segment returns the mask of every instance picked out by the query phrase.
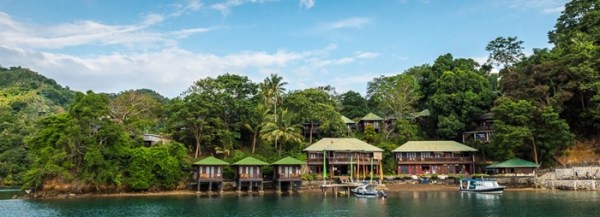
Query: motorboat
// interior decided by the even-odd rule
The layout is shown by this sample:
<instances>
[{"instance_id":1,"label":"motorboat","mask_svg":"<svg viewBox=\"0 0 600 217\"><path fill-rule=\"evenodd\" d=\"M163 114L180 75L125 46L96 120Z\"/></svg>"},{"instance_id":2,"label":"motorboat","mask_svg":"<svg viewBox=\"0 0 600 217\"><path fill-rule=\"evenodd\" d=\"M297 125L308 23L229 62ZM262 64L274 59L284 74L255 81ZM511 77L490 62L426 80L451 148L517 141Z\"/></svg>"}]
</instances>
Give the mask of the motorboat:
<instances>
[{"instance_id":1,"label":"motorboat","mask_svg":"<svg viewBox=\"0 0 600 217\"><path fill-rule=\"evenodd\" d=\"M503 193L503 191L506 187L505 186L501 186L497 183L498 182L493 180L473 179L463 179L461 180L460 181L460 185L459 190L462 192L488 193Z\"/></svg>"},{"instance_id":2,"label":"motorboat","mask_svg":"<svg viewBox=\"0 0 600 217\"><path fill-rule=\"evenodd\" d=\"M366 183L364 184L359 186L351 190L353 194L357 197L364 198L383 198L387 197L387 194L382 190L376 190L374 185L373 185Z\"/></svg>"}]
</instances>

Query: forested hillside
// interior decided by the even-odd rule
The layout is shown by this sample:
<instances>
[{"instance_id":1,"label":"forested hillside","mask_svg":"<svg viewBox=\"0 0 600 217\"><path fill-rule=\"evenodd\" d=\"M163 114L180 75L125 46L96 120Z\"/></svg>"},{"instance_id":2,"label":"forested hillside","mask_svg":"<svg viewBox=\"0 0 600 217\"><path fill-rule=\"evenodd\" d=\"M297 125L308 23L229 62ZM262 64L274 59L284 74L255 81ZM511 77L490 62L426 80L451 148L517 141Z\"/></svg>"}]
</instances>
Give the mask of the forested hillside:
<instances>
[{"instance_id":1,"label":"forested hillside","mask_svg":"<svg viewBox=\"0 0 600 217\"><path fill-rule=\"evenodd\" d=\"M28 147L24 141L25 137L36 131L35 124L41 117L53 114L64 112L67 105L71 103L74 95L74 92L57 84L54 80L45 77L37 73L24 68L17 67L7 68L0 67L0 176L5 185L9 185L22 182L22 174L29 166L30 161L26 158Z\"/></svg>"},{"instance_id":2,"label":"forested hillside","mask_svg":"<svg viewBox=\"0 0 600 217\"><path fill-rule=\"evenodd\" d=\"M450 53L441 55L431 62L410 68L395 75L377 77L370 81L365 96L353 91L338 93L333 85L288 91L284 77L274 74L257 83L242 75L228 74L191 81L192 85L178 97L168 100L150 89L124 91L117 94L75 93L36 73L22 68L0 69L0 175L4 184L16 183L33 188L42 188L48 180L78 184L91 191L107 188L130 190L165 189L176 187L185 177L192 161L211 155L233 162L250 155L270 163L285 155L305 159L301 149L323 137L356 137L384 149L385 172L393 175L395 163L390 151L409 140L461 140L462 133L471 129L477 117L492 112L494 119L494 133L491 142L470 141L466 144L479 149L478 157L489 160L502 160L517 157L537 162L547 168L559 164L558 160L576 141L600 137L600 10L598 1L575 0L567 4L554 29L550 30L549 39L554 47L534 49L532 55L526 56L521 41L515 37L498 37L480 49L489 51L489 60L483 65L472 59L455 57ZM341 118L345 116L356 121L370 112L395 122L377 131L369 125L364 131L348 130ZM146 147L141 139L144 133L158 134L168 139L163 144Z\"/></svg>"}]
</instances>

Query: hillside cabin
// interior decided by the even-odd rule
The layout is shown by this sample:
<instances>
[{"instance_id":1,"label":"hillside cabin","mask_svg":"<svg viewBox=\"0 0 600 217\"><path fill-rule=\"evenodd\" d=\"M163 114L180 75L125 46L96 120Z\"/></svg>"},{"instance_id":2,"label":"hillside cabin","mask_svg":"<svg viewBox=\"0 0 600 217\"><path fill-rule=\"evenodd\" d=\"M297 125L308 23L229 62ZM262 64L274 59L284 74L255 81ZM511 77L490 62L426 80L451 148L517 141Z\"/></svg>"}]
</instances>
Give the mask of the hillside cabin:
<instances>
[{"instance_id":1,"label":"hillside cabin","mask_svg":"<svg viewBox=\"0 0 600 217\"><path fill-rule=\"evenodd\" d=\"M324 138L304 149L307 154L309 173L322 175L325 179L337 176L347 176L351 180L355 179L364 180L382 172L381 165L382 155L383 149L377 147L355 138Z\"/></svg>"},{"instance_id":2,"label":"hillside cabin","mask_svg":"<svg viewBox=\"0 0 600 217\"><path fill-rule=\"evenodd\" d=\"M348 133L351 132L356 129L356 122L355 122L347 117L342 115L342 117L341 115L342 121L345 125L347 129Z\"/></svg>"},{"instance_id":3,"label":"hillside cabin","mask_svg":"<svg viewBox=\"0 0 600 217\"><path fill-rule=\"evenodd\" d=\"M379 133L381 132L384 119L372 113L369 113L359 120L358 124L358 128L361 132L365 132L364 131L368 125L372 125L375 130L375 132Z\"/></svg>"},{"instance_id":4,"label":"hillside cabin","mask_svg":"<svg viewBox=\"0 0 600 217\"><path fill-rule=\"evenodd\" d=\"M238 193L242 193L241 192L242 187L248 187L248 192L252 192L252 191L256 186L262 194L263 188L263 179L261 169L262 166L270 165L267 163L259 160L252 157L248 157L232 164L235 168L236 173L235 177L235 181Z\"/></svg>"},{"instance_id":5,"label":"hillside cabin","mask_svg":"<svg viewBox=\"0 0 600 217\"><path fill-rule=\"evenodd\" d=\"M397 174L408 174L412 175L431 174L472 174L475 162L474 154L477 150L473 148L454 141L409 141L392 151L396 155L397 169Z\"/></svg>"},{"instance_id":6,"label":"hillside cabin","mask_svg":"<svg viewBox=\"0 0 600 217\"><path fill-rule=\"evenodd\" d=\"M207 184L208 186L207 188L209 193L211 193L213 188L213 184L215 184L217 189L218 189L219 193L222 192L223 182L223 167L229 165L229 163L211 156L196 162L191 166L193 166L196 179L197 192L200 192L200 188L202 184Z\"/></svg>"},{"instance_id":7,"label":"hillside cabin","mask_svg":"<svg viewBox=\"0 0 600 217\"><path fill-rule=\"evenodd\" d=\"M490 113L485 113L477 116L472 119L470 129L469 131L463 132L462 137L462 142L464 143L468 141L473 141L473 140L485 142L490 142L492 138L494 132L493 119L493 113L489 112Z\"/></svg>"}]
</instances>

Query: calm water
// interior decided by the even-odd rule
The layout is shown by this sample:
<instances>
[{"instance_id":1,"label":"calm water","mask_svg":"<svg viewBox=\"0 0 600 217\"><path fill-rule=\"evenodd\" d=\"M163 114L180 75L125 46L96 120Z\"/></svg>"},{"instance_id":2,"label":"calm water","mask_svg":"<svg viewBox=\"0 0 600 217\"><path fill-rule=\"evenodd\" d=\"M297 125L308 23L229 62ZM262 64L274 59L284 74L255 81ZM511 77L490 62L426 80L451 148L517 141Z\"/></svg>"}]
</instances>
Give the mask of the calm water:
<instances>
[{"instance_id":1,"label":"calm water","mask_svg":"<svg viewBox=\"0 0 600 217\"><path fill-rule=\"evenodd\" d=\"M596 192L506 192L502 195L493 195L453 192L401 192L391 193L388 199L366 199L350 197L324 197L317 193L306 193L295 196L278 196L274 195L254 196L237 196L231 195L216 197L174 196L107 198L48 200L0 200L0 216L84 216L88 217L99 216L284 216L288 217L297 216L459 216L463 217L478 216L600 216L600 193Z\"/></svg>"}]
</instances>

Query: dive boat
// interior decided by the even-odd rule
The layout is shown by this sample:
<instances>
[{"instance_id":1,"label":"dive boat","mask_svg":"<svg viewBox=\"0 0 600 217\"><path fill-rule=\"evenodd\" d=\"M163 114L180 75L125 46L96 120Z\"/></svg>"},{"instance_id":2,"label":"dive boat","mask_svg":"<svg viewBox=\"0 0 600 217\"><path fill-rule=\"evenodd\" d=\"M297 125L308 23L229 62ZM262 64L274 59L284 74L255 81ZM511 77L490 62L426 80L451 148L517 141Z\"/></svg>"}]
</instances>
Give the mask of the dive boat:
<instances>
[{"instance_id":1,"label":"dive boat","mask_svg":"<svg viewBox=\"0 0 600 217\"><path fill-rule=\"evenodd\" d=\"M497 181L490 180L476 179L464 179L460 180L460 185L459 190L462 192L466 192L487 193L503 193L503 190L507 187L498 185Z\"/></svg>"},{"instance_id":2,"label":"dive boat","mask_svg":"<svg viewBox=\"0 0 600 217\"><path fill-rule=\"evenodd\" d=\"M374 185L371 185L367 183L357 187L356 188L351 190L353 194L357 197L364 198L383 198L387 197L387 194L382 190L376 190Z\"/></svg>"}]
</instances>

